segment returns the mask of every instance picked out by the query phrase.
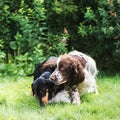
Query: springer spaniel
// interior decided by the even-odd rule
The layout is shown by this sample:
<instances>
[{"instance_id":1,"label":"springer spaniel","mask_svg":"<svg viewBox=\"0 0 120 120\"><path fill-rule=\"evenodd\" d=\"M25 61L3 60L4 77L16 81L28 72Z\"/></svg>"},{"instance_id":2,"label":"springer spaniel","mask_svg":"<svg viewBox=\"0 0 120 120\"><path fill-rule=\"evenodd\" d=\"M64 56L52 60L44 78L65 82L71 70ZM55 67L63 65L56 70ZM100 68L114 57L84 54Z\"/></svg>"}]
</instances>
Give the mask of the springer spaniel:
<instances>
[{"instance_id":1,"label":"springer spaniel","mask_svg":"<svg viewBox=\"0 0 120 120\"><path fill-rule=\"evenodd\" d=\"M72 103L80 103L80 95L82 95L84 93L98 93L97 89L96 80L95 80L97 73L96 63L95 63L94 59L87 55L81 52L75 51L73 51L67 54L62 55L57 59L56 63L56 67L55 71L51 74L50 79L50 80L54 82L55 85L59 85L67 83L66 84L65 90L69 91L71 102Z\"/></svg>"}]
</instances>

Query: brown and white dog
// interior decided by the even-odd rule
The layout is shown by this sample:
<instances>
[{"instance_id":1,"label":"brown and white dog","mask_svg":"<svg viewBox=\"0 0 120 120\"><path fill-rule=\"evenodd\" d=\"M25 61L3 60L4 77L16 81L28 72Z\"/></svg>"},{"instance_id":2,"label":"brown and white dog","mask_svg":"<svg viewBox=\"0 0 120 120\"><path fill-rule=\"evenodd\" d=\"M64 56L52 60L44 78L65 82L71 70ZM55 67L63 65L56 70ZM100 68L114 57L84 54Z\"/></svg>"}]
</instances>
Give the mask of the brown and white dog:
<instances>
[{"instance_id":1,"label":"brown and white dog","mask_svg":"<svg viewBox=\"0 0 120 120\"><path fill-rule=\"evenodd\" d=\"M65 83L66 83L66 87L65 89L70 92L69 93L71 98L70 98L72 103L80 103L80 95L82 95L84 93L98 93L97 88L96 81L97 69L95 60L89 56L81 52L75 51L73 51L67 54L62 55L59 57L58 58L56 63L56 67L55 71L51 74L50 79L55 83L53 84L59 85Z\"/></svg>"}]
</instances>

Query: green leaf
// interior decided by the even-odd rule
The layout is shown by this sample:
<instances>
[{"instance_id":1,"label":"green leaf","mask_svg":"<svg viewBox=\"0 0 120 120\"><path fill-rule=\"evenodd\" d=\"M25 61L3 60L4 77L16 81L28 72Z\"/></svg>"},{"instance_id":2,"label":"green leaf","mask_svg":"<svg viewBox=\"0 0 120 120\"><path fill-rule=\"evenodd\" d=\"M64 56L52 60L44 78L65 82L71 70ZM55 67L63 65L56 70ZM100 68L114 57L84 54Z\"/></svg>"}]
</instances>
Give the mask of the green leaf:
<instances>
[{"instance_id":1,"label":"green leaf","mask_svg":"<svg viewBox=\"0 0 120 120\"><path fill-rule=\"evenodd\" d=\"M17 48L17 45L15 41L11 41L10 44L10 48L14 50L18 49Z\"/></svg>"}]
</instances>

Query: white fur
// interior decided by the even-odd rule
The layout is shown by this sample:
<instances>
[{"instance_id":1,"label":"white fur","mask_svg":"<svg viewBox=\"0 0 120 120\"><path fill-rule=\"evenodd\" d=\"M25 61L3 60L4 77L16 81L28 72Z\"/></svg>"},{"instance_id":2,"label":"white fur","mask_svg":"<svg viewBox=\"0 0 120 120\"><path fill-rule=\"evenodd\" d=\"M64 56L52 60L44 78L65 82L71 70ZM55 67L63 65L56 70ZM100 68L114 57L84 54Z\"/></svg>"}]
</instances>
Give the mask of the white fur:
<instances>
[{"instance_id":1,"label":"white fur","mask_svg":"<svg viewBox=\"0 0 120 120\"><path fill-rule=\"evenodd\" d=\"M58 78L54 81L53 81L55 85L59 85L65 82L62 82L63 78L61 74L57 68L55 70L51 75L52 76L53 75L54 77L54 75Z\"/></svg>"},{"instance_id":2,"label":"white fur","mask_svg":"<svg viewBox=\"0 0 120 120\"><path fill-rule=\"evenodd\" d=\"M98 94L98 92L95 78L92 74L91 76L91 72L90 74L85 68L84 70L85 76L85 80L83 82L79 84L78 88L80 95L84 94L85 93L94 93Z\"/></svg>"},{"instance_id":3,"label":"white fur","mask_svg":"<svg viewBox=\"0 0 120 120\"><path fill-rule=\"evenodd\" d=\"M62 92L57 93L57 95L50 100L49 101L48 103L63 102L70 103L71 101L70 96L68 91L64 90L60 91Z\"/></svg>"},{"instance_id":4,"label":"white fur","mask_svg":"<svg viewBox=\"0 0 120 120\"><path fill-rule=\"evenodd\" d=\"M79 52L75 50L76 51L69 52L69 55L76 55L84 58L86 62L86 66L85 66L88 72L89 71L95 78L96 76L98 71L97 70L96 63L94 59L87 55L81 52Z\"/></svg>"},{"instance_id":5,"label":"white fur","mask_svg":"<svg viewBox=\"0 0 120 120\"><path fill-rule=\"evenodd\" d=\"M57 79L54 81L53 81L55 85L59 85L65 83L67 81L64 80L63 82L63 77L58 69L59 67L59 63L61 59L61 55L57 60L57 67L53 73L52 72L51 76L56 76Z\"/></svg>"},{"instance_id":6,"label":"white fur","mask_svg":"<svg viewBox=\"0 0 120 120\"><path fill-rule=\"evenodd\" d=\"M84 71L85 75L85 79L82 83L78 84L80 85L78 86L80 95L86 93L98 93L97 89L96 80L96 76L98 72L97 69L95 60L89 56L81 52L75 51L73 51L68 54L70 55L76 55L84 58L86 62L86 65Z\"/></svg>"},{"instance_id":7,"label":"white fur","mask_svg":"<svg viewBox=\"0 0 120 120\"><path fill-rule=\"evenodd\" d=\"M74 90L71 89L71 103L76 104L80 104L80 95L78 89L77 88Z\"/></svg>"}]
</instances>

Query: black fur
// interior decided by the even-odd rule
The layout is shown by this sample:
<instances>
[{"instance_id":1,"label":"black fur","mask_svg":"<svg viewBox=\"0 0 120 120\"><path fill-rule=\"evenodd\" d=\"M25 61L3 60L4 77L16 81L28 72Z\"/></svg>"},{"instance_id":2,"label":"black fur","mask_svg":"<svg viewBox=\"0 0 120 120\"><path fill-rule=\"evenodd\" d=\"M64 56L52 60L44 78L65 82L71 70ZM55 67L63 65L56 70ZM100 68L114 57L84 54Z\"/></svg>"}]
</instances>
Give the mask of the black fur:
<instances>
[{"instance_id":1,"label":"black fur","mask_svg":"<svg viewBox=\"0 0 120 120\"><path fill-rule=\"evenodd\" d=\"M34 96L35 94L38 99L41 106L44 106L44 102L43 104L42 99L45 95L46 96L47 89L49 93L49 98L47 99L50 99L52 95L51 94L51 89L52 91L54 87L54 83L53 83L49 80L50 74L51 76L52 71L46 71L40 75L40 77L33 81L32 86L31 84L32 90Z\"/></svg>"}]
</instances>

